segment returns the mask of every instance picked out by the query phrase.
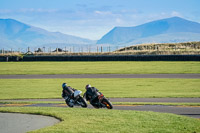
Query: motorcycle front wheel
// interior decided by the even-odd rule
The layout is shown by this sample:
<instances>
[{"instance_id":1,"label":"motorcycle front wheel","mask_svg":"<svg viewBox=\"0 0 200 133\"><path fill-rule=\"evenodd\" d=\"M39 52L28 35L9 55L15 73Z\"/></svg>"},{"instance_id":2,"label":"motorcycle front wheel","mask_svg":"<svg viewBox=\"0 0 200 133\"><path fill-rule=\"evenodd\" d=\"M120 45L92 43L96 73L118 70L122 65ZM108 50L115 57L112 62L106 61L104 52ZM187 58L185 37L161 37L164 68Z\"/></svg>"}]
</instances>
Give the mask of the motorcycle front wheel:
<instances>
[{"instance_id":1,"label":"motorcycle front wheel","mask_svg":"<svg viewBox=\"0 0 200 133\"><path fill-rule=\"evenodd\" d=\"M81 107L86 108L87 108L87 104L85 100L81 97L80 96L78 100L81 104Z\"/></svg>"},{"instance_id":2,"label":"motorcycle front wheel","mask_svg":"<svg viewBox=\"0 0 200 133\"><path fill-rule=\"evenodd\" d=\"M107 109L112 109L113 107L110 101L105 98L101 101L103 102L101 103L105 105Z\"/></svg>"}]
</instances>

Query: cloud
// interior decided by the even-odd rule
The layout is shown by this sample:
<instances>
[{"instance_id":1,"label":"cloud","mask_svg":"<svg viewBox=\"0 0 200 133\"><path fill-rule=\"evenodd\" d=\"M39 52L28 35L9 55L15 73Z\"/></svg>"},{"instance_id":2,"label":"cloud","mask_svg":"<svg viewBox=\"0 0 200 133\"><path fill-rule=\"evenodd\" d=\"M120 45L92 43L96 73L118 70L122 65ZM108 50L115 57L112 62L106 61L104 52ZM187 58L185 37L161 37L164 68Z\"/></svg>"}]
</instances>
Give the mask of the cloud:
<instances>
[{"instance_id":1,"label":"cloud","mask_svg":"<svg viewBox=\"0 0 200 133\"><path fill-rule=\"evenodd\" d=\"M0 14L5 14L13 12L11 11L13 10L5 9L0 9Z\"/></svg>"},{"instance_id":2,"label":"cloud","mask_svg":"<svg viewBox=\"0 0 200 133\"><path fill-rule=\"evenodd\" d=\"M182 17L181 13L180 13L176 11L172 11L171 16L175 16Z\"/></svg>"},{"instance_id":3,"label":"cloud","mask_svg":"<svg viewBox=\"0 0 200 133\"><path fill-rule=\"evenodd\" d=\"M21 13L19 12L24 13L53 13L59 11L55 9L45 9L37 8L39 9L29 8L22 8L24 9L19 9L18 12Z\"/></svg>"},{"instance_id":4,"label":"cloud","mask_svg":"<svg viewBox=\"0 0 200 133\"><path fill-rule=\"evenodd\" d=\"M123 23L123 20L119 18L117 18L116 21L117 24L119 24Z\"/></svg>"},{"instance_id":5,"label":"cloud","mask_svg":"<svg viewBox=\"0 0 200 133\"><path fill-rule=\"evenodd\" d=\"M113 13L109 11L94 11L95 14L100 15L113 15Z\"/></svg>"},{"instance_id":6,"label":"cloud","mask_svg":"<svg viewBox=\"0 0 200 133\"><path fill-rule=\"evenodd\" d=\"M21 15L20 14L28 13L26 14L31 13L54 13L59 11L55 9L45 9L37 8L39 9L29 8L22 8L20 9L13 10L9 9L0 9L0 13L3 14L7 14L7 13L19 15L17 14Z\"/></svg>"}]
</instances>

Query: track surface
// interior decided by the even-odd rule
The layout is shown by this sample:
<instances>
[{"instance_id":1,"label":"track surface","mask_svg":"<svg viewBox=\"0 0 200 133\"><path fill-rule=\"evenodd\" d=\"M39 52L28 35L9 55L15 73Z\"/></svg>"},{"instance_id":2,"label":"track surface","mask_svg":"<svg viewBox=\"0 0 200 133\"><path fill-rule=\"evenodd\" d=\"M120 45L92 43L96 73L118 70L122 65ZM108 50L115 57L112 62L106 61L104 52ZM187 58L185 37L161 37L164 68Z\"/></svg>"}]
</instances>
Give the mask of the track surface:
<instances>
[{"instance_id":1,"label":"track surface","mask_svg":"<svg viewBox=\"0 0 200 133\"><path fill-rule=\"evenodd\" d=\"M200 98L110 98L108 99L112 102L153 102L160 103L158 102L165 103L200 103ZM63 102L63 99L59 99L61 98L57 99L23 99L7 100L0 100L0 102L19 102L34 101L50 101L50 102L54 101L59 102Z\"/></svg>"},{"instance_id":2,"label":"track surface","mask_svg":"<svg viewBox=\"0 0 200 133\"><path fill-rule=\"evenodd\" d=\"M200 74L57 74L59 75L55 74L57 75L0 75L0 79L35 79L52 78L185 78L189 79L193 78L194 79L198 79L200 78Z\"/></svg>"},{"instance_id":3,"label":"track surface","mask_svg":"<svg viewBox=\"0 0 200 133\"><path fill-rule=\"evenodd\" d=\"M25 133L29 131L38 129L43 128L47 126L51 126L55 124L56 123L60 122L60 121L52 117L50 117L39 115L24 114L12 113L0 113L0 132L3 133Z\"/></svg>"},{"instance_id":4,"label":"track surface","mask_svg":"<svg viewBox=\"0 0 200 133\"><path fill-rule=\"evenodd\" d=\"M172 113L180 115L183 115L195 118L200 118L200 106L175 106L157 105L114 105L114 109L121 110L128 110L147 111L151 111L165 113ZM200 103L200 98L110 98L110 101L113 102L153 102L157 103L161 102L166 103ZM34 107L67 107L63 99L25 99L23 100L0 100L2 102L16 102L35 101L50 101L48 102L56 101L60 103L48 103L28 104L16 104L18 105L13 104L15 106ZM0 107L12 106L12 104L4 104L0 104ZM93 108L90 104L89 107L89 108Z\"/></svg>"}]
</instances>

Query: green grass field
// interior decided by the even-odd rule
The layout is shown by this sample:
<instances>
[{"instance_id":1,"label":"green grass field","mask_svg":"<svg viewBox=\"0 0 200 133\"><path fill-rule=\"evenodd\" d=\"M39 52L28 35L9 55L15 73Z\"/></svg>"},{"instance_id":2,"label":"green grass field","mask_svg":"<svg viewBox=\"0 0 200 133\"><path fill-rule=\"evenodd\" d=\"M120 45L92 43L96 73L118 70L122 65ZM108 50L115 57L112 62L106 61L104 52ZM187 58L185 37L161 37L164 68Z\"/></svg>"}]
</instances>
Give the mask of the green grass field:
<instances>
[{"instance_id":1,"label":"green grass field","mask_svg":"<svg viewBox=\"0 0 200 133\"><path fill-rule=\"evenodd\" d=\"M104 132L102 133L108 132L112 132L119 133L123 132L146 133L196 133L200 132L200 120L196 119L172 114L162 113L149 112L129 111L110 110L94 109L72 108L66 108L44 107L1 107L0 112L14 112L31 113L52 116L59 118L63 121L53 126L30 132L33 133L61 133L78 132L76 133L83 132Z\"/></svg>"},{"instance_id":2,"label":"green grass field","mask_svg":"<svg viewBox=\"0 0 200 133\"><path fill-rule=\"evenodd\" d=\"M179 73L200 73L200 62L0 62L0 74L152 74L156 73L158 74Z\"/></svg>"},{"instance_id":3,"label":"green grass field","mask_svg":"<svg viewBox=\"0 0 200 133\"><path fill-rule=\"evenodd\" d=\"M42 107L1 107L0 112L13 112L30 113L53 116L61 119L62 122L53 126L38 130L32 132L42 133L46 132L51 133L86 132L116 132L153 133L186 133L191 132L195 133L200 132L200 120L172 114L150 112L128 111L117 110L70 108ZM200 97L200 79L94 79L84 78L86 79L0 79L0 99L48 98L61 98L61 90L62 92L61 83L66 82L71 86L84 92L85 92L84 88L86 84L90 84L96 87L107 97L153 97ZM173 73L178 73L182 74L187 73L200 73L200 62L0 62L0 74L146 74L157 73L159 74L164 73L168 74ZM182 103L182 105L200 105L195 103ZM124 103L126 104L136 104L138 103ZM142 103L145 104L156 104L154 103ZM37 101L34 103L42 103ZM167 105L168 103L162 103ZM123 103L117 103L120 104L125 104Z\"/></svg>"},{"instance_id":4,"label":"green grass field","mask_svg":"<svg viewBox=\"0 0 200 133\"><path fill-rule=\"evenodd\" d=\"M200 88L199 90L200 83L200 79L0 79L0 99L12 99L35 98L61 98L61 94L62 88L61 86L63 82L67 82L71 86L77 89L79 89L85 92L84 88L86 84L90 84L96 87L107 97L200 97Z\"/></svg>"}]
</instances>

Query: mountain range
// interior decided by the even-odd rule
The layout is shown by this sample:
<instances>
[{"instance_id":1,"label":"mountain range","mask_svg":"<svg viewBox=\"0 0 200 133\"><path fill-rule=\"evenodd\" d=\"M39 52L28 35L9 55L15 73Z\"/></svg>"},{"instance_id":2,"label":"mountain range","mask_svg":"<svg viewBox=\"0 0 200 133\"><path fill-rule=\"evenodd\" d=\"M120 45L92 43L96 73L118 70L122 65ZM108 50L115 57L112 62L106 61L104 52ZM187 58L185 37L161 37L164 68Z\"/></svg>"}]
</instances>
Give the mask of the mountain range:
<instances>
[{"instance_id":1,"label":"mountain range","mask_svg":"<svg viewBox=\"0 0 200 133\"><path fill-rule=\"evenodd\" d=\"M96 45L117 46L127 46L145 43L172 43L181 42L200 41L200 23L195 22L191 21L178 17L171 17L173 18L168 18L154 21L140 25L132 27L116 27L102 37L100 40L96 41L74 36L65 34L58 32L50 32L46 30L23 23L13 19L0 19L0 49L4 48L5 49L11 49L9 48L15 49L24 48L31 47L29 48L49 47L53 48L60 47L58 48L71 47L88 47L88 45L96 47Z\"/></svg>"},{"instance_id":2,"label":"mountain range","mask_svg":"<svg viewBox=\"0 0 200 133\"><path fill-rule=\"evenodd\" d=\"M54 48L57 47L74 46L87 45L91 44L95 44L97 42L91 40L78 37L61 33L59 32L50 32L43 29L28 25L21 22L17 21L13 19L0 19L0 48L4 48L4 49L8 48L12 48L14 49L31 47L35 48L40 47L45 47L45 46Z\"/></svg>"},{"instance_id":3,"label":"mountain range","mask_svg":"<svg viewBox=\"0 0 200 133\"><path fill-rule=\"evenodd\" d=\"M114 28L100 39L100 40L97 41L97 44L101 44L122 45L131 45L145 43L170 43L183 42L196 41L200 41L200 23L194 22L178 17L173 17L171 18L163 19L143 24L138 26L130 27L116 27Z\"/></svg>"}]
</instances>

